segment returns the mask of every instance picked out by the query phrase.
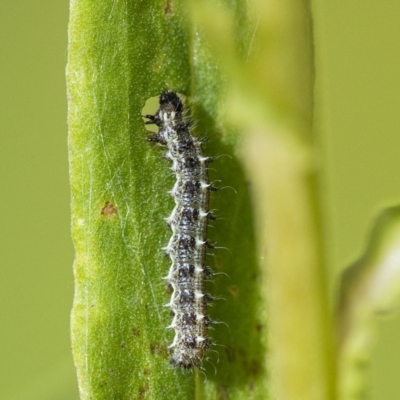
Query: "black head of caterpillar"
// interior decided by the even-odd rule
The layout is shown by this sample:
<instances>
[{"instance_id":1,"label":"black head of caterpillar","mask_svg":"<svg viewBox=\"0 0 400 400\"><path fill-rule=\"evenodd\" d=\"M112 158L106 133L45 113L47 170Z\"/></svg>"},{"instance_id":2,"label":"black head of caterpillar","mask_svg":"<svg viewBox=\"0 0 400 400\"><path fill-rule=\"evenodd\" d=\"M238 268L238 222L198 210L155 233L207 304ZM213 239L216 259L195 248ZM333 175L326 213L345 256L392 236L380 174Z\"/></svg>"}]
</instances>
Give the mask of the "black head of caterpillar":
<instances>
[{"instance_id":1,"label":"black head of caterpillar","mask_svg":"<svg viewBox=\"0 0 400 400\"><path fill-rule=\"evenodd\" d=\"M203 156L201 147L202 141L191 134L191 122L185 118L183 102L175 92L165 91L160 95L159 108L154 115L144 115L148 120L145 124L155 124L159 128L157 133L151 133L149 141L158 143L166 148L166 158L172 162L172 170L177 178L171 193L175 201L175 206L167 220L172 232L172 236L165 250L172 263L167 278L168 284L172 289L172 295L169 304L174 316L170 328L175 329L175 336L171 346L171 364L183 368L200 367L206 351L210 345L207 330L212 321L207 315L207 303L212 297L205 292L206 278L213 272L205 265L206 250L208 246L207 237L207 225L209 220L214 218L209 212L209 192L214 188L209 184L207 166L211 158Z\"/></svg>"},{"instance_id":2,"label":"black head of caterpillar","mask_svg":"<svg viewBox=\"0 0 400 400\"><path fill-rule=\"evenodd\" d=\"M150 120L145 123L148 124L154 124L158 126L160 130L165 126L174 126L178 131L181 126L184 127L185 124L182 123L183 113L184 110L182 101L176 93L168 91L164 91L160 96L159 103L159 108L154 115L145 115L145 117ZM167 144L165 138L154 135L152 141L155 141L165 145Z\"/></svg>"}]
</instances>

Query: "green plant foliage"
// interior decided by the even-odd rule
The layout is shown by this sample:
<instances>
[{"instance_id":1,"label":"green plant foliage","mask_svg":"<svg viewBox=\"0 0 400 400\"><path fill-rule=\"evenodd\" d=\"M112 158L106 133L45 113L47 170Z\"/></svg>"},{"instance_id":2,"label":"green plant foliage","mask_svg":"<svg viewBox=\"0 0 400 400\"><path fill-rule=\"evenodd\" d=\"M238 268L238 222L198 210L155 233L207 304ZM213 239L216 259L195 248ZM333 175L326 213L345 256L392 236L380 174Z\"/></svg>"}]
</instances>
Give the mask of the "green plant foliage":
<instances>
[{"instance_id":1,"label":"green plant foliage","mask_svg":"<svg viewBox=\"0 0 400 400\"><path fill-rule=\"evenodd\" d=\"M365 254L343 273L340 291L340 298L338 311L340 391L340 398L344 400L356 400L365 398L367 388L365 373L368 366L374 329L374 323L379 315L385 315L396 307L400 292L400 205L386 209L378 218L373 229Z\"/></svg>"},{"instance_id":2,"label":"green plant foliage","mask_svg":"<svg viewBox=\"0 0 400 400\"><path fill-rule=\"evenodd\" d=\"M69 34L69 57L67 73L69 104L69 138L72 199L72 224L76 255L74 268L76 288L72 317L72 344L82 399L267 399L270 395L267 356L267 301L269 289L266 277L267 262L279 295L270 297L271 332L281 338L272 358L272 383L280 398L291 399L320 400L332 398L334 377L322 263L311 134L313 71L311 24L309 3L290 0L253 3L249 11L244 1L105 1L72 0ZM170 234L163 220L171 212L173 201L166 192L173 187L173 179L159 149L146 143L146 133L141 114L146 100L159 94L165 88L184 94L195 121L194 134L209 137L204 149L206 155L221 155L210 168L210 178L233 188L219 191L212 197L210 206L220 218L209 230L209 240L229 249L216 249L207 261L217 274L208 291L223 298L210 307L211 318L227 324L217 324L210 333L216 344L203 366L205 371L180 371L169 366L167 345L172 341L173 332L165 329L170 322L168 308L163 307L169 297L162 279L170 266L161 249L167 242ZM299 289L292 293L294 275ZM276 274L283 266L284 274Z\"/></svg>"},{"instance_id":3,"label":"green plant foliage","mask_svg":"<svg viewBox=\"0 0 400 400\"><path fill-rule=\"evenodd\" d=\"M196 21L213 47L213 53L228 76L229 90L227 110L228 118L241 132L240 153L250 179L256 218L256 228L260 257L260 282L263 299L268 301L268 335L270 349L268 359L271 371L269 382L276 399L335 399L335 361L333 352L330 313L327 305L316 178L317 173L312 136L312 119L313 57L311 16L309 3L289 1L252 2L251 23L246 27L243 38L245 52L234 45L239 24L236 12L226 13L220 5L205 1L193 6ZM208 15L217 15L211 20Z\"/></svg>"},{"instance_id":4,"label":"green plant foliage","mask_svg":"<svg viewBox=\"0 0 400 400\"><path fill-rule=\"evenodd\" d=\"M69 58L67 72L69 103L69 139L72 197L72 225L76 254L74 269L76 288L72 317L72 339L74 356L82 399L130 399L135 398L186 399L195 397L195 374L174 369L169 366L167 346L172 340L174 332L164 329L170 322L168 308L163 307L169 297L162 279L169 267L160 248L168 242L169 233L163 220L171 211L174 203L166 192L172 188L173 180L159 150L146 143L146 133L141 114L146 99L159 94L164 88L172 89L187 95L197 124L194 132L208 137L207 154L229 154L218 159L218 173L211 172L212 177L234 186L238 194L233 196L227 191L221 191L213 198L211 207L219 210L218 230L210 230L210 240L236 251L217 250L209 262L216 272L221 272L210 291L225 298L209 311L214 319L224 321L227 325L217 325L212 335L217 344L222 344L204 365L207 384L215 392L229 391L234 398L253 387L252 392L260 397L260 381L264 381L263 361L265 350L260 335L260 296L254 283L258 274L250 201L243 170L235 158L233 146L224 142L220 128L215 120L215 103L218 99L219 72L199 38L190 30L181 3L141 2L72 1L69 34ZM196 98L191 97L194 67L204 89L196 91ZM197 397L201 396L204 378L201 373L197 378ZM218 374L214 375L214 364L218 364ZM196 50L195 65L191 61ZM206 92L214 94L205 98Z\"/></svg>"},{"instance_id":5,"label":"green plant foliage","mask_svg":"<svg viewBox=\"0 0 400 400\"><path fill-rule=\"evenodd\" d=\"M186 399L194 396L194 386L190 379L179 371L166 367L168 358L166 346L170 338L164 327L168 325L168 311L164 306L167 298L161 278L168 267L160 248L168 238L162 217L168 214L171 204L165 190L173 185L163 159L145 141L146 135L141 115L141 110L147 98L156 94L166 87L172 87L182 91L189 87L190 68L187 43L188 34L181 14L166 16L162 3L71 1L69 56L67 73L68 85L70 134L69 138L72 194L73 236L76 250L75 273L76 290L72 315L72 344L82 399L180 398Z\"/></svg>"}]
</instances>

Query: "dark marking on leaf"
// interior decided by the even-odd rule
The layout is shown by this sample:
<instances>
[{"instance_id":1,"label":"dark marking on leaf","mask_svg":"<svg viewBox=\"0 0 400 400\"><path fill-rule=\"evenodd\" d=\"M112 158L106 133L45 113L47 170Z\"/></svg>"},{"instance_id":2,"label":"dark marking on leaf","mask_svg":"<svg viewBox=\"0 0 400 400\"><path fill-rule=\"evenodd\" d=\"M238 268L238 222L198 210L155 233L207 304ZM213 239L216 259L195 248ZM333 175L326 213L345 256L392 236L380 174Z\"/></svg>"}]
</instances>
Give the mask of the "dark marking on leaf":
<instances>
[{"instance_id":1,"label":"dark marking on leaf","mask_svg":"<svg viewBox=\"0 0 400 400\"><path fill-rule=\"evenodd\" d=\"M145 384L140 387L138 391L138 395L137 399L145 399L147 396L148 391L149 393L149 386L147 382Z\"/></svg>"},{"instance_id":2,"label":"dark marking on leaf","mask_svg":"<svg viewBox=\"0 0 400 400\"><path fill-rule=\"evenodd\" d=\"M151 345L150 343L150 348L151 354L156 355L160 355L165 357L165 359L169 355L167 350L164 345L162 345L158 343L152 343Z\"/></svg>"},{"instance_id":3,"label":"dark marking on leaf","mask_svg":"<svg viewBox=\"0 0 400 400\"><path fill-rule=\"evenodd\" d=\"M171 284L167 284L166 286L166 290L168 294L169 293L172 294L173 292L173 288Z\"/></svg>"},{"instance_id":4,"label":"dark marking on leaf","mask_svg":"<svg viewBox=\"0 0 400 400\"><path fill-rule=\"evenodd\" d=\"M228 286L227 290L231 295L233 298L237 299L239 295L239 289L237 285L231 285L229 286Z\"/></svg>"},{"instance_id":5,"label":"dark marking on leaf","mask_svg":"<svg viewBox=\"0 0 400 400\"><path fill-rule=\"evenodd\" d=\"M170 0L166 0L165 6L164 9L164 15L168 15L172 13L171 3L172 1Z\"/></svg>"},{"instance_id":6,"label":"dark marking on leaf","mask_svg":"<svg viewBox=\"0 0 400 400\"><path fill-rule=\"evenodd\" d=\"M214 258L214 264L213 268L216 270L222 270L224 269L224 265L221 256L215 255Z\"/></svg>"},{"instance_id":7,"label":"dark marking on leaf","mask_svg":"<svg viewBox=\"0 0 400 400\"><path fill-rule=\"evenodd\" d=\"M132 335L137 337L140 336L140 330L137 328L133 328L132 331Z\"/></svg>"},{"instance_id":8,"label":"dark marking on leaf","mask_svg":"<svg viewBox=\"0 0 400 400\"><path fill-rule=\"evenodd\" d=\"M118 212L117 210L111 202L107 201L101 211L101 215L105 216L110 218L116 216Z\"/></svg>"},{"instance_id":9,"label":"dark marking on leaf","mask_svg":"<svg viewBox=\"0 0 400 400\"><path fill-rule=\"evenodd\" d=\"M227 387L223 386L218 386L217 392L218 400L228 400L229 398L229 389Z\"/></svg>"},{"instance_id":10,"label":"dark marking on leaf","mask_svg":"<svg viewBox=\"0 0 400 400\"><path fill-rule=\"evenodd\" d=\"M246 363L246 371L249 376L254 376L252 377L259 375L262 369L261 363L257 360L252 360L248 363Z\"/></svg>"}]
</instances>

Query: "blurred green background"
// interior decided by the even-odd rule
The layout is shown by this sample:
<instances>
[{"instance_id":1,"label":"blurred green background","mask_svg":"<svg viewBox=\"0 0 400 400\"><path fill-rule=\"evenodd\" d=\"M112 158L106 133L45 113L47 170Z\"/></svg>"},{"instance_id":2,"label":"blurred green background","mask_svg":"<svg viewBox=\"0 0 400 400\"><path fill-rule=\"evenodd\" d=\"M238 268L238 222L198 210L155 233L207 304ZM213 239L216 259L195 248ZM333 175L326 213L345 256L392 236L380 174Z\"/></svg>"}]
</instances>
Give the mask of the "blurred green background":
<instances>
[{"instance_id":1,"label":"blurred green background","mask_svg":"<svg viewBox=\"0 0 400 400\"><path fill-rule=\"evenodd\" d=\"M10 400L76 400L78 396L69 340L69 314L72 303L73 289L72 265L73 249L70 237L65 79L64 75L67 53L68 0L43 0L39 2L2 0L0 4L0 148L2 208L0 247L1 261L0 297L1 305L0 352L0 398ZM373 218L382 206L400 201L400 2L396 0L375 1L361 0L327 2L314 0L317 74L316 99L316 124L319 134L321 182L330 288L334 292L337 273L360 254ZM373 353L372 367L370 372L371 400L394 400L400 397L400 316L379 323L379 339Z\"/></svg>"}]
</instances>

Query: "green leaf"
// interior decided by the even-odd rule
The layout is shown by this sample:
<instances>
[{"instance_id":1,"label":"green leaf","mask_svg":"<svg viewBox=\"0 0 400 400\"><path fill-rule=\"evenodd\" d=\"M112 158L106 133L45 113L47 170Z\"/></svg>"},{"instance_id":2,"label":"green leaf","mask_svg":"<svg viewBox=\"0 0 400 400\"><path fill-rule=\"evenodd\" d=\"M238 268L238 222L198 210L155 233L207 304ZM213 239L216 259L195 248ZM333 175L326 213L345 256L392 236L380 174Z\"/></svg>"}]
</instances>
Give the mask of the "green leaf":
<instances>
[{"instance_id":1,"label":"green leaf","mask_svg":"<svg viewBox=\"0 0 400 400\"><path fill-rule=\"evenodd\" d=\"M106 2L72 1L69 34L69 59L67 72L69 103L69 141L72 196L72 225L76 256L74 268L76 287L72 317L72 339L74 356L82 399L193 398L195 392L193 375L169 367L167 345L172 341L173 333L164 329L170 322L169 310L164 306L169 296L161 279L170 267L160 248L168 242L169 232L163 219L171 212L174 203L167 192L174 184L168 165L157 148L148 145L141 113L145 100L166 88L191 95L191 67L189 52L197 47L203 54L196 59L198 75L213 67L206 75L213 87L205 102L201 95L208 91L197 90L193 110L199 121L195 131L210 138L206 151L211 155L234 154L232 146L223 142L215 120L215 113L208 113L219 96L215 84L219 78L199 40L191 41L187 23L181 3L172 3L167 11L163 2ZM229 326L217 325L214 336L219 354L218 373L214 378L214 366L206 361L204 366L211 385L221 391L242 387L260 377L258 364L264 353L259 337L259 295L252 289L257 267L249 198L243 171L238 161L227 157L217 162L218 173L211 175L236 188L239 193L232 202L227 191L223 191L212 200L211 207L221 210L217 233L210 232L210 240L234 250L236 255L216 249L216 256L209 260L215 271L229 274L218 276L212 292L227 299L211 310L212 318L225 322ZM197 392L200 397L203 378L200 374ZM210 361L215 364L218 358L216 354ZM245 345L243 335L251 342Z\"/></svg>"},{"instance_id":2,"label":"green leaf","mask_svg":"<svg viewBox=\"0 0 400 400\"><path fill-rule=\"evenodd\" d=\"M380 315L385 315L396 307L400 293L400 205L384 210L378 218L372 231L367 248L363 256L343 273L341 281L338 314L339 354L339 378L340 398L344 400L353 400L365 398L366 390L366 379L365 374L369 361L376 318Z\"/></svg>"},{"instance_id":3,"label":"green leaf","mask_svg":"<svg viewBox=\"0 0 400 400\"><path fill-rule=\"evenodd\" d=\"M76 289L72 314L72 345L82 399L97 399L166 398L186 399L194 396L194 387L191 379L180 372L168 367L167 343L172 339L164 327L168 325L167 297L162 279L168 267L160 248L167 240L168 234L163 219L172 205L166 191L166 186L172 187L172 179L163 160L145 141L146 135L141 115L145 100L167 87L183 91L188 90L190 70L187 42L188 33L181 14L165 15L162 3L91 1L71 1L71 15L69 29L69 54L67 74L69 102L69 142L72 197L72 228L76 254L74 269Z\"/></svg>"}]
</instances>

